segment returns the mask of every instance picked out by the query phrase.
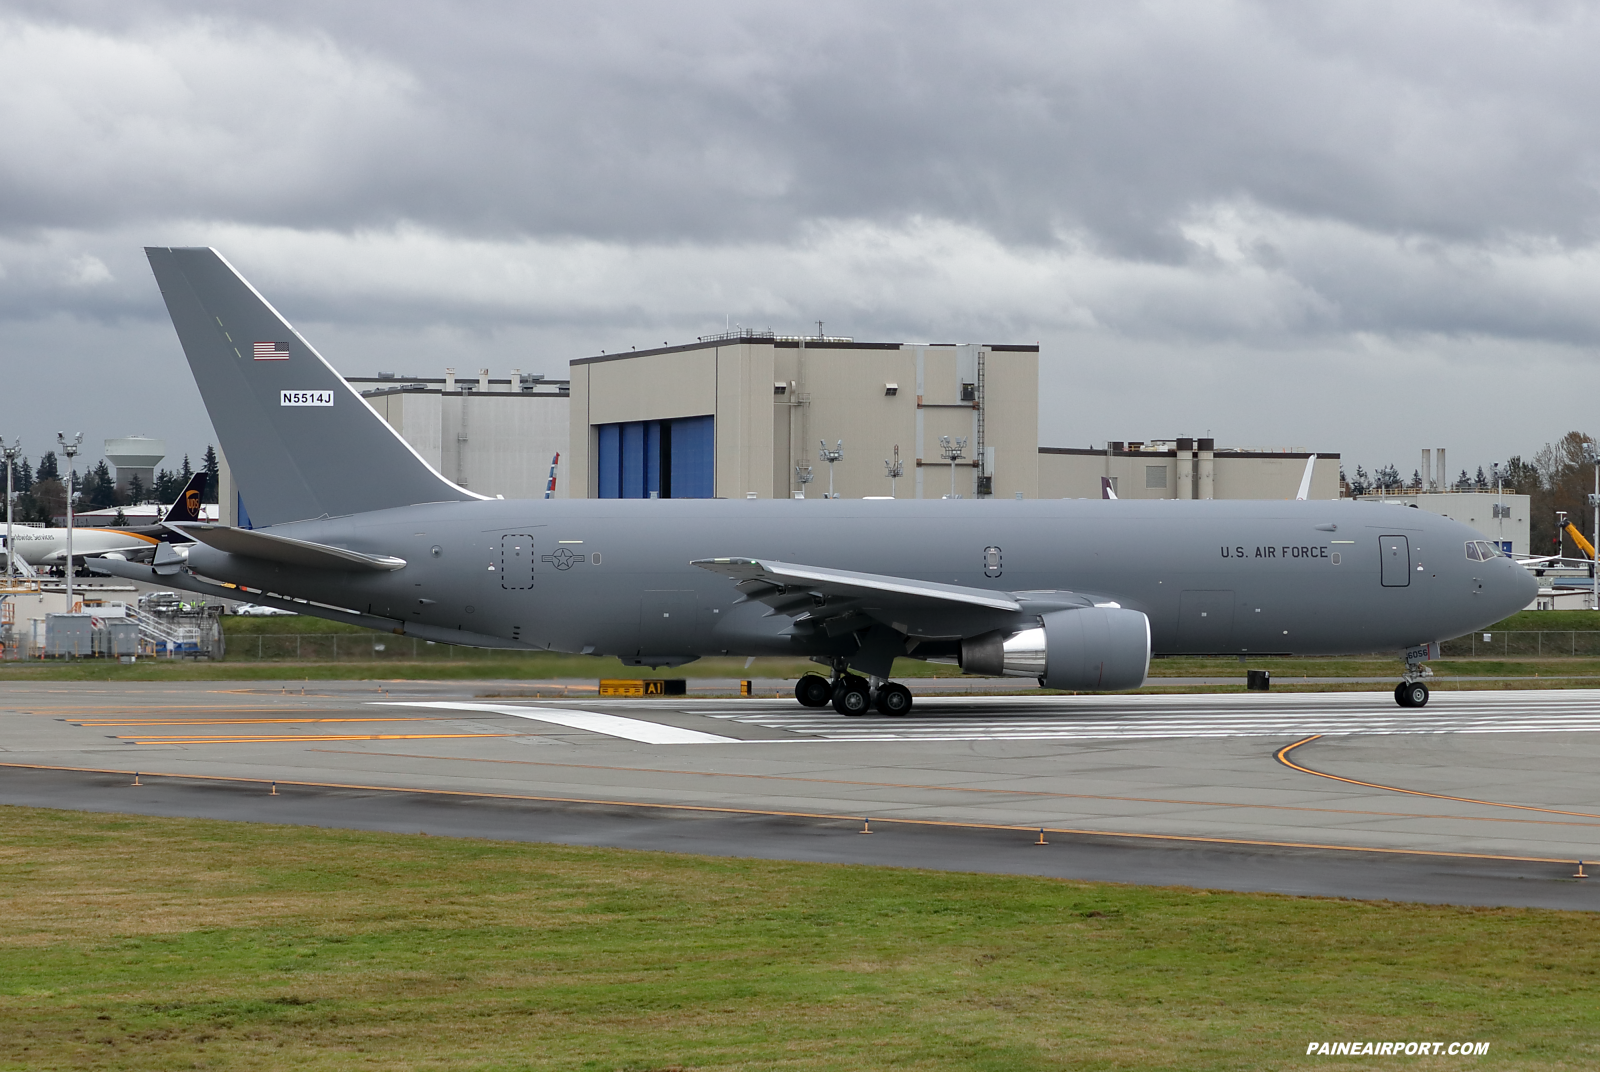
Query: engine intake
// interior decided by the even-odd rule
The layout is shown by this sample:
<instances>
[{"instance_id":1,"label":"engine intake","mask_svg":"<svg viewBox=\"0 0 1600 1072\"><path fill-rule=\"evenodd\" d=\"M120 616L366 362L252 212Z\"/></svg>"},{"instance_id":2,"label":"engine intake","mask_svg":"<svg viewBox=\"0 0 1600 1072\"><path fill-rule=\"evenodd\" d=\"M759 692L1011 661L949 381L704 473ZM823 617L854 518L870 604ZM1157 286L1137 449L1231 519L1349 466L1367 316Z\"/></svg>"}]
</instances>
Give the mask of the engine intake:
<instances>
[{"instance_id":1,"label":"engine intake","mask_svg":"<svg viewBox=\"0 0 1600 1072\"><path fill-rule=\"evenodd\" d=\"M1140 687L1147 674L1151 650L1149 620L1143 613L1120 608L1089 607L1051 612L1043 616L1041 626L1008 634L997 631L961 641L960 665L965 672L990 676L1036 676L1043 687L1064 690L1113 691Z\"/></svg>"}]
</instances>

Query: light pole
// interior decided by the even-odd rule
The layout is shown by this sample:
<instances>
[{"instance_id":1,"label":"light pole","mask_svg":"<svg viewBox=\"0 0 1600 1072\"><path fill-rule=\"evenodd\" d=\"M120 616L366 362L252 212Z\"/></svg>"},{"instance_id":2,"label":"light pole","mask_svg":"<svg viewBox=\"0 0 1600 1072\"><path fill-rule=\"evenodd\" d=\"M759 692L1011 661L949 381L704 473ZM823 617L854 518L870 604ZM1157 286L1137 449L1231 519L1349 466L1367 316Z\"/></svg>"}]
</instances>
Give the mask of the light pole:
<instances>
[{"instance_id":1,"label":"light pole","mask_svg":"<svg viewBox=\"0 0 1600 1072\"><path fill-rule=\"evenodd\" d=\"M801 485L800 497L805 498L805 486L811 482L814 476L812 467L795 464L796 482Z\"/></svg>"},{"instance_id":2,"label":"light pole","mask_svg":"<svg viewBox=\"0 0 1600 1072\"><path fill-rule=\"evenodd\" d=\"M1584 444L1583 453L1584 461L1593 465L1595 473L1595 492L1588 496L1589 504L1594 510L1593 530L1595 540L1600 541L1600 446L1593 442ZM1591 609L1600 611L1600 559L1591 555L1592 600ZM1591 545L1600 548L1600 543Z\"/></svg>"},{"instance_id":3,"label":"light pole","mask_svg":"<svg viewBox=\"0 0 1600 1072\"><path fill-rule=\"evenodd\" d=\"M886 476L891 480L891 498L895 498L895 490L896 480L903 475L903 465L899 457L898 445L896 444L893 451L893 461L885 460L886 470Z\"/></svg>"},{"instance_id":4,"label":"light pole","mask_svg":"<svg viewBox=\"0 0 1600 1072\"><path fill-rule=\"evenodd\" d=\"M7 447L0 439L0 450L3 454L7 472L6 519L6 550L7 562L6 575L9 587L14 586L16 573L14 561L14 528L13 524L14 502L14 464L20 448L20 437Z\"/></svg>"},{"instance_id":5,"label":"light pole","mask_svg":"<svg viewBox=\"0 0 1600 1072\"><path fill-rule=\"evenodd\" d=\"M827 449L825 441L818 440L820 444L819 457L829 465L829 491L828 498L835 499L834 488L834 464L843 457L842 440L837 441L836 449Z\"/></svg>"},{"instance_id":6,"label":"light pole","mask_svg":"<svg viewBox=\"0 0 1600 1072\"><path fill-rule=\"evenodd\" d=\"M67 525L66 581L65 585L66 601L69 614L72 610L74 599L73 544L74 511L73 506L73 493L74 461L83 440L83 432L77 433L75 439L69 442L63 433L58 431L58 442L67 459L66 489Z\"/></svg>"},{"instance_id":7,"label":"light pole","mask_svg":"<svg viewBox=\"0 0 1600 1072\"><path fill-rule=\"evenodd\" d=\"M957 497L955 489L956 481L956 464L964 455L964 451L967 441L966 437L958 437L953 439L949 436L940 436L941 454L950 464L951 489L949 498L953 499Z\"/></svg>"}]
</instances>

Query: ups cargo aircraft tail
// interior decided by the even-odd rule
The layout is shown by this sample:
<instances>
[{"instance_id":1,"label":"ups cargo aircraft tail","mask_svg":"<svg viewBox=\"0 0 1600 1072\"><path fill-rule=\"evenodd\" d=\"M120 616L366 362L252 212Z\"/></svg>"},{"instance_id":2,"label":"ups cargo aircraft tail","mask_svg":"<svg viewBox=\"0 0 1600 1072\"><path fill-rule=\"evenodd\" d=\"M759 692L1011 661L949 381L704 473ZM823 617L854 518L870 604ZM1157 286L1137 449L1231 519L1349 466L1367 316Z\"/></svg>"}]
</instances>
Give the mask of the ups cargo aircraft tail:
<instances>
[{"instance_id":1,"label":"ups cargo aircraft tail","mask_svg":"<svg viewBox=\"0 0 1600 1072\"><path fill-rule=\"evenodd\" d=\"M435 472L219 254L208 248L151 248L147 252L253 528L181 524L199 542L186 553L163 547L152 566L111 561L107 572L237 598L236 584L258 602L432 640L479 646L616 655L631 665L677 665L710 654L808 656L832 668L832 675L802 677L796 698L849 715L906 713L911 694L889 678L896 657L954 660L969 672L1036 677L1046 688L1120 691L1143 683L1151 654L1327 654L1395 650L1407 660L1395 698L1406 707L1427 702L1424 661L1439 642L1496 621L1534 599L1534 579L1460 523L1416 509L1356 501L1008 500L498 500L471 493Z\"/></svg>"}]
</instances>

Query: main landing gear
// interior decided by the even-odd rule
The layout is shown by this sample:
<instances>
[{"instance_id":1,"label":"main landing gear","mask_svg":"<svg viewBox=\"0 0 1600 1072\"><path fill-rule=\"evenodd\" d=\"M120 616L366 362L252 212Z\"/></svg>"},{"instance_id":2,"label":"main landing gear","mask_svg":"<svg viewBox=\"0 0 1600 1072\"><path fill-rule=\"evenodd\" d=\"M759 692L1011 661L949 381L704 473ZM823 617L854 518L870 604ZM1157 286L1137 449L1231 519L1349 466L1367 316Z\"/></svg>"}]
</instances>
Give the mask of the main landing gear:
<instances>
[{"instance_id":1,"label":"main landing gear","mask_svg":"<svg viewBox=\"0 0 1600 1072\"><path fill-rule=\"evenodd\" d=\"M1401 682L1396 686L1394 694L1397 704L1402 707L1421 708L1427 704L1430 692L1424 679L1433 675L1432 669L1421 664L1430 656L1432 645L1412 648L1405 652L1406 668Z\"/></svg>"},{"instance_id":2,"label":"main landing gear","mask_svg":"<svg viewBox=\"0 0 1600 1072\"><path fill-rule=\"evenodd\" d=\"M818 708L831 704L840 714L850 717L861 717L873 708L886 716L902 716L909 712L913 703L912 693L903 685L879 678L867 678L848 673L842 663L836 666L832 681L817 674L805 674L797 682L795 692L797 700L804 706Z\"/></svg>"}]
</instances>

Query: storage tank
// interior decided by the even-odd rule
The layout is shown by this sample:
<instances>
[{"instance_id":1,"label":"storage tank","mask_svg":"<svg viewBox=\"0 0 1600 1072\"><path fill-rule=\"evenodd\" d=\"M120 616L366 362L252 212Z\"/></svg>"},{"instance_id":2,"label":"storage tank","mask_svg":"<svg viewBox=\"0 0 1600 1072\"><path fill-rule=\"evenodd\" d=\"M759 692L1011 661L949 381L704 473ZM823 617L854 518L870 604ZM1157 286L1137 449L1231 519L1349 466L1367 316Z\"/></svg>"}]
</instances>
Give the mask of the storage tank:
<instances>
[{"instance_id":1,"label":"storage tank","mask_svg":"<svg viewBox=\"0 0 1600 1072\"><path fill-rule=\"evenodd\" d=\"M165 444L163 440L142 436L131 436L104 441L104 454L106 459L115 469L118 490L126 495L132 477L137 475L145 492L149 494L155 479L155 468L165 457Z\"/></svg>"}]
</instances>

